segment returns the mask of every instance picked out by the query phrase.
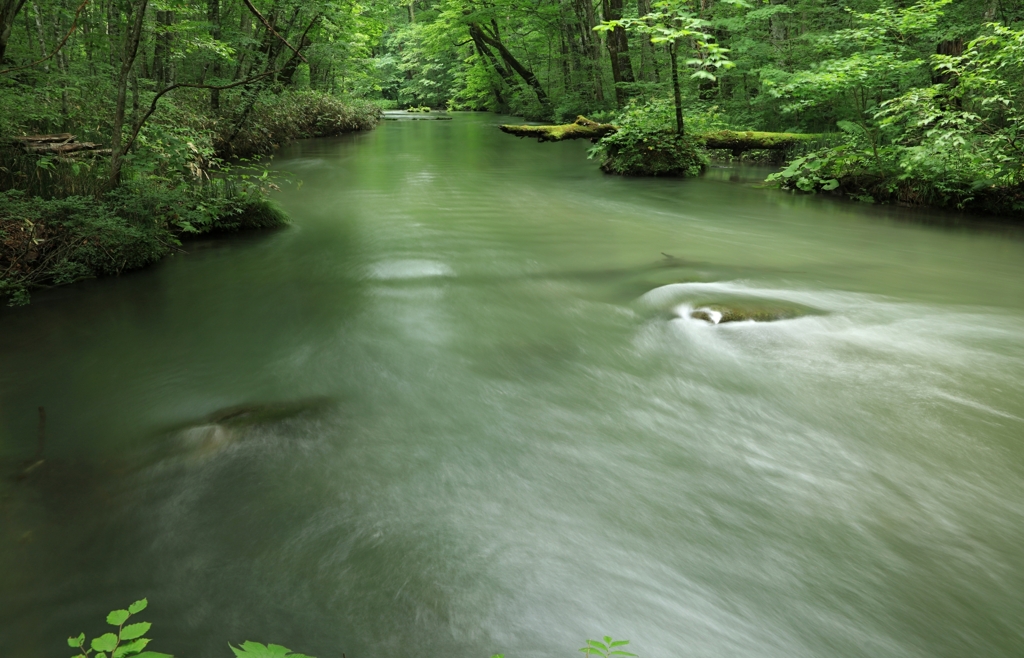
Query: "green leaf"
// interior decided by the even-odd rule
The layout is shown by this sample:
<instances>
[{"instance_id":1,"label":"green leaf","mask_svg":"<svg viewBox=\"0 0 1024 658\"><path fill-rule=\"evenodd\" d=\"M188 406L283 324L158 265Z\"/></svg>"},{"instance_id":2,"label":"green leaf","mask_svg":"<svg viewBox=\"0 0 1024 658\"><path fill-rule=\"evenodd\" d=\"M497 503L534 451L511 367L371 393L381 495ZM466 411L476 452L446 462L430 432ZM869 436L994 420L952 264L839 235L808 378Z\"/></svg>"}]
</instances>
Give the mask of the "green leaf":
<instances>
[{"instance_id":1,"label":"green leaf","mask_svg":"<svg viewBox=\"0 0 1024 658\"><path fill-rule=\"evenodd\" d=\"M173 655L156 652L147 651L135 655L133 658L173 658Z\"/></svg>"},{"instance_id":2,"label":"green leaf","mask_svg":"<svg viewBox=\"0 0 1024 658\"><path fill-rule=\"evenodd\" d=\"M599 648L606 651L609 648L604 644L595 640L589 640L588 638L587 643L588 645Z\"/></svg>"},{"instance_id":3,"label":"green leaf","mask_svg":"<svg viewBox=\"0 0 1024 658\"><path fill-rule=\"evenodd\" d=\"M232 650L238 658L313 658L302 654L291 653L289 649L280 645L264 645L257 642L247 641L242 644L240 648L229 645Z\"/></svg>"},{"instance_id":4,"label":"green leaf","mask_svg":"<svg viewBox=\"0 0 1024 658\"><path fill-rule=\"evenodd\" d=\"M622 641L618 641L610 642L608 646L611 648L628 645L631 642L628 640L624 640Z\"/></svg>"},{"instance_id":5,"label":"green leaf","mask_svg":"<svg viewBox=\"0 0 1024 658\"><path fill-rule=\"evenodd\" d=\"M118 636L112 633L108 633L93 639L91 643L91 648L96 651L108 652L114 649L118 641Z\"/></svg>"},{"instance_id":6,"label":"green leaf","mask_svg":"<svg viewBox=\"0 0 1024 658\"><path fill-rule=\"evenodd\" d=\"M837 122L837 126L844 132L851 134L856 134L864 132L864 128L857 124L850 121L842 120Z\"/></svg>"},{"instance_id":7,"label":"green leaf","mask_svg":"<svg viewBox=\"0 0 1024 658\"><path fill-rule=\"evenodd\" d=\"M148 645L151 640L147 638L141 638L125 643L115 649L111 658L124 658L130 655L139 653Z\"/></svg>"},{"instance_id":8,"label":"green leaf","mask_svg":"<svg viewBox=\"0 0 1024 658\"><path fill-rule=\"evenodd\" d=\"M624 651L618 650L616 651L612 651L607 655L614 655L631 657L635 657L637 655L635 654Z\"/></svg>"},{"instance_id":9,"label":"green leaf","mask_svg":"<svg viewBox=\"0 0 1024 658\"><path fill-rule=\"evenodd\" d=\"M151 623L147 622L140 622L142 623L131 624L122 628L120 634L120 640L132 640L141 637L151 629Z\"/></svg>"},{"instance_id":10,"label":"green leaf","mask_svg":"<svg viewBox=\"0 0 1024 658\"><path fill-rule=\"evenodd\" d=\"M138 613L146 609L149 601L145 598L131 604L128 608L129 613L133 615Z\"/></svg>"},{"instance_id":11,"label":"green leaf","mask_svg":"<svg viewBox=\"0 0 1024 658\"><path fill-rule=\"evenodd\" d=\"M80 647L84 643L85 637L84 633L81 633L79 636L74 638L70 637L68 639L68 646L74 648Z\"/></svg>"},{"instance_id":12,"label":"green leaf","mask_svg":"<svg viewBox=\"0 0 1024 658\"><path fill-rule=\"evenodd\" d=\"M827 191L831 191L837 189L841 183L836 179L830 179L822 186L822 190Z\"/></svg>"},{"instance_id":13,"label":"green leaf","mask_svg":"<svg viewBox=\"0 0 1024 658\"><path fill-rule=\"evenodd\" d=\"M120 626L127 620L131 613L127 610L115 610L109 613L106 620L108 624L115 626Z\"/></svg>"}]
</instances>

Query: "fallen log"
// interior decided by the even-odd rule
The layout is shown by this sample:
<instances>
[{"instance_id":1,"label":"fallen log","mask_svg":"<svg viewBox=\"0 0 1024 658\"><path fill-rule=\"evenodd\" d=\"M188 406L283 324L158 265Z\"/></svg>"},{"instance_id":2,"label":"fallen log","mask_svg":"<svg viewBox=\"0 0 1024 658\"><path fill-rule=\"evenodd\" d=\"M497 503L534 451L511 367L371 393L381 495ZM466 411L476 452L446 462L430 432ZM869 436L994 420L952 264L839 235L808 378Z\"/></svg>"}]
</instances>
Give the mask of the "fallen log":
<instances>
[{"instance_id":1,"label":"fallen log","mask_svg":"<svg viewBox=\"0 0 1024 658\"><path fill-rule=\"evenodd\" d=\"M31 145L47 143L65 143L75 141L75 135L68 133L62 133L60 134L24 136L16 136L11 138L14 143L20 145Z\"/></svg>"},{"instance_id":2,"label":"fallen log","mask_svg":"<svg viewBox=\"0 0 1024 658\"><path fill-rule=\"evenodd\" d=\"M102 145L88 142L77 142L75 135L68 133L48 135L17 136L12 137L10 143L15 147L21 148L25 153L39 155L53 154L58 155L68 155L79 154L83 152L93 152L97 154L109 154L110 149L104 149Z\"/></svg>"},{"instance_id":3,"label":"fallen log","mask_svg":"<svg viewBox=\"0 0 1024 658\"><path fill-rule=\"evenodd\" d=\"M618 131L614 125L597 123L579 115L574 123L567 124L542 126L505 124L499 127L501 131L520 137L534 137L540 142L553 142L577 139L589 139L593 141Z\"/></svg>"},{"instance_id":4,"label":"fallen log","mask_svg":"<svg viewBox=\"0 0 1024 658\"><path fill-rule=\"evenodd\" d=\"M729 150L735 155L750 150L786 150L799 144L820 139L820 135L815 134L781 133L750 131L738 131L723 130L699 135L705 144L705 148Z\"/></svg>"},{"instance_id":5,"label":"fallen log","mask_svg":"<svg viewBox=\"0 0 1024 658\"><path fill-rule=\"evenodd\" d=\"M798 144L816 139L821 136L813 134L783 133L723 130L699 135L708 149L723 149L732 151L736 155L747 150L785 150ZM617 132L618 128L612 124L604 124L592 121L582 116L578 116L575 122L569 124L541 126L527 125L500 125L500 131L520 137L534 137L540 142L551 142L576 139L589 139L594 142L605 136Z\"/></svg>"},{"instance_id":6,"label":"fallen log","mask_svg":"<svg viewBox=\"0 0 1024 658\"><path fill-rule=\"evenodd\" d=\"M51 154L64 155L84 151L95 151L103 148L99 144L84 142L73 142L71 143L58 143L36 144L29 146L25 146L24 149L27 153L40 154Z\"/></svg>"}]
</instances>

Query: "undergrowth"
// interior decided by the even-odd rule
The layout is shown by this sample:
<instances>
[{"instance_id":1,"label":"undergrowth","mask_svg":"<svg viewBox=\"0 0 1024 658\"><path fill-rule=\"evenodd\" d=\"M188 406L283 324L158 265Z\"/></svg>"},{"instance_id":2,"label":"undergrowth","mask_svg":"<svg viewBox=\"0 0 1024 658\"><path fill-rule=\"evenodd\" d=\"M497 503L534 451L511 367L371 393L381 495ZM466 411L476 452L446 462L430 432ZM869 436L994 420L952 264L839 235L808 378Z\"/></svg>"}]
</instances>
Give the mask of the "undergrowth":
<instances>
[{"instance_id":1,"label":"undergrowth","mask_svg":"<svg viewBox=\"0 0 1024 658\"><path fill-rule=\"evenodd\" d=\"M271 154L278 146L297 139L334 136L354 131L369 130L375 127L383 115L379 105L366 101L346 101L322 92L302 91L262 97L256 104L241 130L235 130L227 123L222 125L216 138L217 151L224 156L245 157Z\"/></svg>"}]
</instances>

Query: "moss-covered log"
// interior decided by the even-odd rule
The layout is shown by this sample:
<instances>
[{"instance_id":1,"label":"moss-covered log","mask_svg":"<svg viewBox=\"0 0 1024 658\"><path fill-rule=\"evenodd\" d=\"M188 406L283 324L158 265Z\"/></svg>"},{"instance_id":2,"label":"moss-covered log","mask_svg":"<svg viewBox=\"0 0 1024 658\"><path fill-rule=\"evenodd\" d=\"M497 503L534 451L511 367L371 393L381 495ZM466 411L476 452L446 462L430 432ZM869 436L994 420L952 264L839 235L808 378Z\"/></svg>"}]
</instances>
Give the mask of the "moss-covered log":
<instances>
[{"instance_id":1,"label":"moss-covered log","mask_svg":"<svg viewBox=\"0 0 1024 658\"><path fill-rule=\"evenodd\" d=\"M603 124L592 121L582 116L578 116L575 122L568 124L542 126L524 125L500 125L500 131L520 137L530 137L535 138L540 142L552 142L577 139L589 139L593 141L612 133L617 132L617 128L610 124Z\"/></svg>"},{"instance_id":2,"label":"moss-covered log","mask_svg":"<svg viewBox=\"0 0 1024 658\"><path fill-rule=\"evenodd\" d=\"M745 151L762 149L771 150L785 150L803 142L818 138L818 135L808 134L722 130L697 136L708 149L725 149L737 154ZM541 126L529 125L500 125L500 131L520 137L532 137L541 142L551 142L578 139L588 139L595 141L610 134L617 132L617 127L611 124L604 124L592 121L582 116L578 116L575 122L569 124Z\"/></svg>"},{"instance_id":3,"label":"moss-covered log","mask_svg":"<svg viewBox=\"0 0 1024 658\"><path fill-rule=\"evenodd\" d=\"M820 138L820 135L810 134L722 130L710 133L706 133L700 136L708 149L718 149L729 150L736 154L750 150L784 150L806 142Z\"/></svg>"}]
</instances>

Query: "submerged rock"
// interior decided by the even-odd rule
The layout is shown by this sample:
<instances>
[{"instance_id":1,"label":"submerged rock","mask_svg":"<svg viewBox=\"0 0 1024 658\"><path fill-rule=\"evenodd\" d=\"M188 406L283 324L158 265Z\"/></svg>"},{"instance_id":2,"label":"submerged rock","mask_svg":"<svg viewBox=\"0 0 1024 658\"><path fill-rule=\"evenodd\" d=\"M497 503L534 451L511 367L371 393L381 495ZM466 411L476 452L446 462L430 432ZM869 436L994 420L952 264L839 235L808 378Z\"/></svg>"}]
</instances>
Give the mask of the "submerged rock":
<instances>
[{"instance_id":1,"label":"submerged rock","mask_svg":"<svg viewBox=\"0 0 1024 658\"><path fill-rule=\"evenodd\" d=\"M701 320L713 324L750 321L757 322L769 322L795 318L810 314L815 311L796 305L779 306L769 305L738 305L708 304L694 308L689 315L693 319Z\"/></svg>"},{"instance_id":2,"label":"submerged rock","mask_svg":"<svg viewBox=\"0 0 1024 658\"><path fill-rule=\"evenodd\" d=\"M224 408L207 415L201 421L180 426L174 431L178 445L194 458L205 458L220 452L244 438L247 433L260 427L282 422L304 414L321 411L333 405L335 400L325 397L317 397L283 402L251 403Z\"/></svg>"}]
</instances>

